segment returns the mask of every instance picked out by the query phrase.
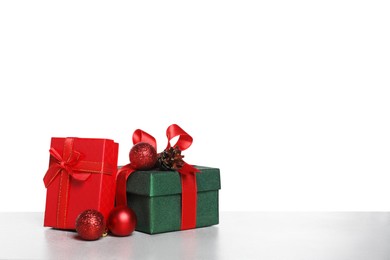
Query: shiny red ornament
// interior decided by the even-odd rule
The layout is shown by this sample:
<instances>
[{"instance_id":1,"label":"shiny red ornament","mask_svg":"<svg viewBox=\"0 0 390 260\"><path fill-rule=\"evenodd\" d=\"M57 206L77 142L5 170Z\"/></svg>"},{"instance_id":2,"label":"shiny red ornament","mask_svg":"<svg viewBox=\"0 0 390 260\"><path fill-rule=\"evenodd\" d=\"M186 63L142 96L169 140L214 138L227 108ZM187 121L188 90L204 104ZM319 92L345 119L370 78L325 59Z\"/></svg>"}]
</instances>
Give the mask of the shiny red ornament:
<instances>
[{"instance_id":1,"label":"shiny red ornament","mask_svg":"<svg viewBox=\"0 0 390 260\"><path fill-rule=\"evenodd\" d=\"M152 168L156 165L157 159L157 154L156 150L151 144L144 142L139 142L132 147L129 154L130 161L133 167L138 170L147 170Z\"/></svg>"},{"instance_id":2,"label":"shiny red ornament","mask_svg":"<svg viewBox=\"0 0 390 260\"><path fill-rule=\"evenodd\" d=\"M131 234L135 229L137 221L136 215L133 210L128 207L124 205L123 206L119 206L114 208L110 213L107 222L107 226L108 228L111 232L112 233L117 236L127 236Z\"/></svg>"},{"instance_id":3,"label":"shiny red ornament","mask_svg":"<svg viewBox=\"0 0 390 260\"><path fill-rule=\"evenodd\" d=\"M100 238L103 234L105 231L106 227L104 217L99 211L93 209L89 209L84 211L80 214L79 215L76 220L76 230L82 239L87 240L96 240Z\"/></svg>"}]
</instances>

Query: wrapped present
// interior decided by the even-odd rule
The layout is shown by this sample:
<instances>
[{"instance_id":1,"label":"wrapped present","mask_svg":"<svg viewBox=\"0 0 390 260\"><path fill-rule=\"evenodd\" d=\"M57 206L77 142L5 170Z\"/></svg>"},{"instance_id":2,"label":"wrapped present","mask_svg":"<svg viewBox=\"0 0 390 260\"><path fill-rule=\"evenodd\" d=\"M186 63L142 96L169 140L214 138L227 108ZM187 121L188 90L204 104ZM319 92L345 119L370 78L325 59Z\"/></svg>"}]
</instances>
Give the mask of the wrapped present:
<instances>
[{"instance_id":1,"label":"wrapped present","mask_svg":"<svg viewBox=\"0 0 390 260\"><path fill-rule=\"evenodd\" d=\"M49 168L44 178L44 182L47 190L45 216L44 219L44 226L62 229L75 229L75 220L80 213L87 209L94 209L100 211L106 219L114 206L115 198L116 180L118 153L118 144L111 140L107 139L73 138L52 138L51 141Z\"/></svg>"},{"instance_id":2,"label":"wrapped present","mask_svg":"<svg viewBox=\"0 0 390 260\"><path fill-rule=\"evenodd\" d=\"M176 171L172 171L150 170L151 171L137 171L130 175L127 181L127 200L128 206L134 210L137 216L137 223L136 230L151 234L181 230L182 217L182 189L180 173ZM196 175L196 207L195 228L214 225L219 223L218 202L218 192L220 188L220 173L219 169L215 168L196 166L199 171Z\"/></svg>"},{"instance_id":3,"label":"wrapped present","mask_svg":"<svg viewBox=\"0 0 390 260\"><path fill-rule=\"evenodd\" d=\"M138 221L136 230L151 234L202 227L218 224L218 192L220 188L220 178L219 169L206 167L195 167L183 161L181 152L190 147L193 141L192 137L177 125L173 124L167 130L168 144L164 151L158 155L157 169L146 170L145 166L151 164L148 162L142 165L142 160L146 154L151 154L151 158L154 157L150 151L146 153L144 142L157 149L154 137L138 128L133 135L134 146L130 152L130 158L133 149L142 144L141 162L137 161L124 166L118 171L116 201L117 205L127 205L135 211ZM176 144L171 145L171 139L178 137Z\"/></svg>"}]
</instances>

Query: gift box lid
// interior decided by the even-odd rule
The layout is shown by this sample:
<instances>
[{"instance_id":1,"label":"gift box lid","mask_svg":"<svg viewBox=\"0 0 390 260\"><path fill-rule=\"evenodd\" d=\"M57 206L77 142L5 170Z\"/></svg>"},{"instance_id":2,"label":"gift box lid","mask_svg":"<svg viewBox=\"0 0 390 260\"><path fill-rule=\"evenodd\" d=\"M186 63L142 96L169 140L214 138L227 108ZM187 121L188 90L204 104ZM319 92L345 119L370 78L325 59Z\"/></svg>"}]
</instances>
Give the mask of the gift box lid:
<instances>
[{"instance_id":1,"label":"gift box lid","mask_svg":"<svg viewBox=\"0 0 390 260\"><path fill-rule=\"evenodd\" d=\"M177 194L181 194L181 183L180 174L176 171L170 171L151 170L147 171L136 171L130 175L127 181L127 192L140 195L153 197L158 196ZM220 172L218 168L199 166L194 166L202 172L196 174L198 192L200 192L220 189Z\"/></svg>"}]
</instances>

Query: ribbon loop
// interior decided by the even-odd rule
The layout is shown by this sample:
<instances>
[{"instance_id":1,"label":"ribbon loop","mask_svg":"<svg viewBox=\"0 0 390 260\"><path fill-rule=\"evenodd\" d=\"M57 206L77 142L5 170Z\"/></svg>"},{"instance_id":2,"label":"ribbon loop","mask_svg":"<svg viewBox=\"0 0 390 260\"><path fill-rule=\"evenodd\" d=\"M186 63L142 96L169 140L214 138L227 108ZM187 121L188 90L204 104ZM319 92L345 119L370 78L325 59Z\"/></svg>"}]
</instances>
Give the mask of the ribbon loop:
<instances>
[{"instance_id":1,"label":"ribbon loop","mask_svg":"<svg viewBox=\"0 0 390 260\"><path fill-rule=\"evenodd\" d=\"M176 146L182 151L183 151L190 147L193 141L193 138L180 127L176 124L172 124L167 128L166 135L168 139L168 143L166 149L172 147L176 147ZM170 142L175 136L179 136L179 138L175 144L171 146Z\"/></svg>"},{"instance_id":2,"label":"ribbon loop","mask_svg":"<svg viewBox=\"0 0 390 260\"><path fill-rule=\"evenodd\" d=\"M155 138L151 135L144 131L140 129L138 129L134 131L132 139L133 140L133 144L136 144L140 142L146 142L150 144L157 150L157 144Z\"/></svg>"},{"instance_id":3,"label":"ribbon loop","mask_svg":"<svg viewBox=\"0 0 390 260\"><path fill-rule=\"evenodd\" d=\"M49 150L50 155L54 157L56 160L60 162L61 161L63 161L62 157L58 152L57 150L51 147Z\"/></svg>"}]
</instances>

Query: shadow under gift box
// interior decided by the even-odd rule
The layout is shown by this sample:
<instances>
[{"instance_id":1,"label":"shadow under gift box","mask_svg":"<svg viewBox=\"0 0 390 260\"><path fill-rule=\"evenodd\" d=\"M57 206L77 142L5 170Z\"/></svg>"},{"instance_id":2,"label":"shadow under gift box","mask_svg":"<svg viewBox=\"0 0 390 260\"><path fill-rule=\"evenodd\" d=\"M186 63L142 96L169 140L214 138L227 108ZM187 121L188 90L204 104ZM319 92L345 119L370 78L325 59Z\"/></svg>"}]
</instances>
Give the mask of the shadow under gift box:
<instances>
[{"instance_id":1,"label":"shadow under gift box","mask_svg":"<svg viewBox=\"0 0 390 260\"><path fill-rule=\"evenodd\" d=\"M175 171L169 171L152 170L148 171L137 171L131 174L127 181L127 200L128 206L134 210L137 216L137 223L136 230L151 234L173 231L179 231L181 226L181 181L180 174ZM220 172L218 168L194 166L202 172L196 173L197 189L197 204L196 227L204 227L219 224L218 196L218 192L220 188Z\"/></svg>"}]
</instances>

